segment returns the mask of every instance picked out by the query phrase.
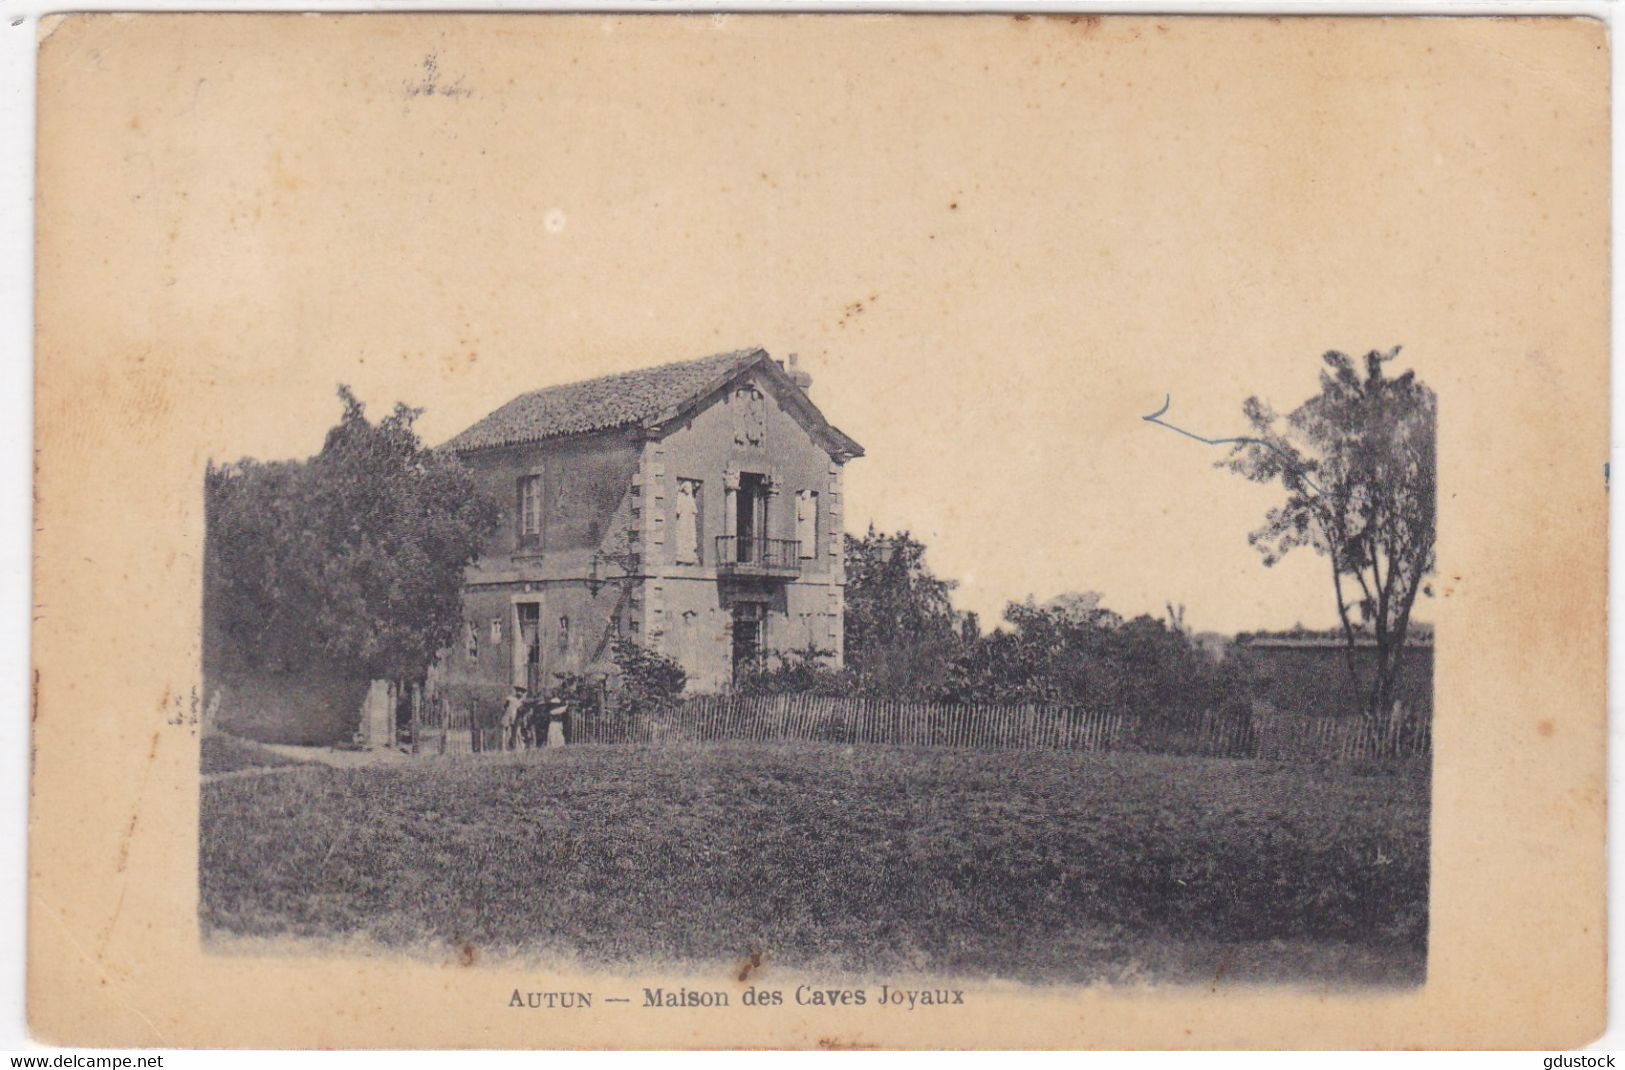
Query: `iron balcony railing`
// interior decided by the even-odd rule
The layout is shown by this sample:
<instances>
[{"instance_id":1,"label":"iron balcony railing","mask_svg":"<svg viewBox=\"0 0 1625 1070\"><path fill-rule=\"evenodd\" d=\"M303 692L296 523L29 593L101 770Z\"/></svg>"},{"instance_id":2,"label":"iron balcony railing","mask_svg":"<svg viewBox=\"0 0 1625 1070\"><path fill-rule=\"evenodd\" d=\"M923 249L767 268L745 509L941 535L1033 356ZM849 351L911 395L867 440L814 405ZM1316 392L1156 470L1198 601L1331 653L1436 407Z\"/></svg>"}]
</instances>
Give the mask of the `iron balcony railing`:
<instances>
[{"instance_id":1,"label":"iron balcony railing","mask_svg":"<svg viewBox=\"0 0 1625 1070\"><path fill-rule=\"evenodd\" d=\"M799 575L801 566L799 540L766 538L746 538L725 535L716 537L716 566L719 571L743 575L795 577Z\"/></svg>"}]
</instances>

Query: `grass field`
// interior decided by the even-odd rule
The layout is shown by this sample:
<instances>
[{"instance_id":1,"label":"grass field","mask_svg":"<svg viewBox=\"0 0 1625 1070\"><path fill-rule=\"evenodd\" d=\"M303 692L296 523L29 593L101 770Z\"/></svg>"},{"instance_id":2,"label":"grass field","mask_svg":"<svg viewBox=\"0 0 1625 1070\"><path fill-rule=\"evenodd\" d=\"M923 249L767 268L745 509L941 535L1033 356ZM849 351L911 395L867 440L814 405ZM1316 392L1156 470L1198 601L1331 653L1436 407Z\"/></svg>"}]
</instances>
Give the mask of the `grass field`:
<instances>
[{"instance_id":1,"label":"grass field","mask_svg":"<svg viewBox=\"0 0 1625 1070\"><path fill-rule=\"evenodd\" d=\"M786 968L870 976L898 973L1010 978L1029 982L1270 981L1417 983L1424 973L1427 915L1429 788L1424 777L1235 760L1039 751L1007 752L809 745L723 744L687 747L588 747L367 769L299 768L205 784L201 812L201 910L206 934L364 939L411 949L570 957L604 965L737 963L755 952Z\"/></svg>"}]
</instances>

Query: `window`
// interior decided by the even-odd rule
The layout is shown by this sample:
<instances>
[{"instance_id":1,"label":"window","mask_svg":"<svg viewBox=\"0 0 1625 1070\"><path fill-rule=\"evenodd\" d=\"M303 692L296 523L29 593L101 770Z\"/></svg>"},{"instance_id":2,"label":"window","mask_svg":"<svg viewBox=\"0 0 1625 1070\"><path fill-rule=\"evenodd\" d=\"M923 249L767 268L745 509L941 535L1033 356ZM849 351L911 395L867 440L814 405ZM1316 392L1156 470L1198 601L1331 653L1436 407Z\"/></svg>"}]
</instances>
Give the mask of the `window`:
<instances>
[{"instance_id":1,"label":"window","mask_svg":"<svg viewBox=\"0 0 1625 1070\"><path fill-rule=\"evenodd\" d=\"M519 538L522 545L534 544L539 540L542 524L542 478L540 474L524 476L518 482L519 514Z\"/></svg>"},{"instance_id":2,"label":"window","mask_svg":"<svg viewBox=\"0 0 1625 1070\"><path fill-rule=\"evenodd\" d=\"M500 618L493 618L490 623L490 642L493 647L501 646L503 635L502 623Z\"/></svg>"},{"instance_id":3,"label":"window","mask_svg":"<svg viewBox=\"0 0 1625 1070\"><path fill-rule=\"evenodd\" d=\"M465 621L464 628L464 641L466 657L470 660L478 660L478 633L472 621Z\"/></svg>"},{"instance_id":4,"label":"window","mask_svg":"<svg viewBox=\"0 0 1625 1070\"><path fill-rule=\"evenodd\" d=\"M568 616L561 616L559 619L558 632L558 646L561 651L567 651L569 644L569 639L570 621Z\"/></svg>"},{"instance_id":5,"label":"window","mask_svg":"<svg viewBox=\"0 0 1625 1070\"><path fill-rule=\"evenodd\" d=\"M767 477L760 473L740 472L738 490L735 494L735 537L734 544L735 560L740 563L758 561L765 545L762 541L768 533L768 488Z\"/></svg>"},{"instance_id":6,"label":"window","mask_svg":"<svg viewBox=\"0 0 1625 1070\"><path fill-rule=\"evenodd\" d=\"M541 631L541 606L539 602L519 602L517 606L516 642L513 654L514 681L521 683L533 692L540 693L542 684Z\"/></svg>"},{"instance_id":7,"label":"window","mask_svg":"<svg viewBox=\"0 0 1625 1070\"><path fill-rule=\"evenodd\" d=\"M818 492L809 490L797 491L796 502L796 537L799 543L799 554L801 558L815 558L818 554Z\"/></svg>"},{"instance_id":8,"label":"window","mask_svg":"<svg viewBox=\"0 0 1625 1070\"><path fill-rule=\"evenodd\" d=\"M678 479L673 514L675 560L680 564L703 564L703 536L702 481L693 479Z\"/></svg>"}]
</instances>

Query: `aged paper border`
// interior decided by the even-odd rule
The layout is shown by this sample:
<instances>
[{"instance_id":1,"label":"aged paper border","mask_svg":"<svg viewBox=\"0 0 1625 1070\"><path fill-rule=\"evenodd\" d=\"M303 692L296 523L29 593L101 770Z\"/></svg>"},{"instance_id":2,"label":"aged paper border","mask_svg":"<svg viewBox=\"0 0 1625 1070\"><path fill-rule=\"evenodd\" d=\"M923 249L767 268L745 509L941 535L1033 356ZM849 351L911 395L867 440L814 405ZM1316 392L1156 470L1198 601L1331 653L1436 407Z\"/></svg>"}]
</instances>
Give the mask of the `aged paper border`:
<instances>
[{"instance_id":1,"label":"aged paper border","mask_svg":"<svg viewBox=\"0 0 1625 1070\"><path fill-rule=\"evenodd\" d=\"M1431 983L1421 994L1340 996L1306 992L989 992L963 1020L923 1024L855 1013L835 1020L675 1014L637 1035L602 1017L583 1020L560 1046L833 1045L934 1046L1568 1046L1589 1040L1602 1026L1603 495L1594 463L1607 449L1606 202L1600 194L1567 206L1580 241L1567 294L1558 295L1529 318L1560 317L1576 347L1558 357L1561 384L1534 383L1526 370L1488 362L1433 375L1448 409L1470 403L1473 432L1446 418L1441 431L1443 486L1462 488L1441 509L1441 535L1460 587L1435 610L1440 629ZM173 889L191 873L196 795L194 752L164 726L193 647L197 513L184 495L201 462L179 430L204 417L212 399L183 375L154 398L109 351L68 347L70 315L85 315L71 288L73 258L90 238L52 203L52 167L72 160L74 145L42 122L40 156L36 632L30 912L30 1020L40 1039L78 1043L287 1046L526 1046L536 1039L492 1011L520 971L508 965L468 974L446 965L384 961L359 948L331 961L199 956ZM75 614L110 600L171 635L87 670L74 650L84 631ZM1606 77L1593 74L1577 164L1607 189ZM81 503L131 477L146 491L121 537L94 530ZM107 453L105 435L153 426L131 416L131 405L156 404L163 431L143 457ZM95 720L100 746L83 748L76 707L117 708L152 690L149 715ZM276 993L274 1016L219 1002L220 994ZM51 107L50 47L42 51L41 109ZM1564 517L1570 537L1553 547L1551 518ZM1604 38L1596 23L1574 25L1592 47Z\"/></svg>"}]
</instances>

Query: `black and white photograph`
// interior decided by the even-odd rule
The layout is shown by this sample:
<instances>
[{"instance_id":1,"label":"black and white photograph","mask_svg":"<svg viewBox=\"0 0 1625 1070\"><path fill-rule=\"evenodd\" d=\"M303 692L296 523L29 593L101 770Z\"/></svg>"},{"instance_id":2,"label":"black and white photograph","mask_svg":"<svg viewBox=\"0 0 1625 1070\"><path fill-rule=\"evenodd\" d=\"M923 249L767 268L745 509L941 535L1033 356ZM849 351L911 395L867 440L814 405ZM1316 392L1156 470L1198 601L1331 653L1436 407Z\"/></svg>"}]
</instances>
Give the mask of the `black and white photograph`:
<instances>
[{"instance_id":1,"label":"black and white photograph","mask_svg":"<svg viewBox=\"0 0 1625 1070\"><path fill-rule=\"evenodd\" d=\"M416 434L417 410L398 408L375 423L352 393L318 454L304 461L226 463L209 468L200 904L209 935L365 936L401 948L566 954L615 964L774 965L849 976L998 977L1034 982L1269 980L1415 985L1425 976L1432 634L1418 610L1435 574L1435 396L1393 353L1325 354L1315 394L1279 418L1258 398L1246 402L1249 433L1219 445L1220 467L1279 490L1256 529L1231 534L1260 552L1257 587L1291 550L1328 559L1312 572L1334 626L1198 631L1181 591L1138 612L1112 610L1105 592L1070 589L1014 598L984 627L914 529L882 530L845 491L847 466L874 462L814 403L805 366L754 348L524 392L434 448ZM1177 431L1165 407L1144 422ZM1057 561L1061 584L1087 578ZM1145 448L1187 448L1163 436Z\"/></svg>"}]
</instances>

